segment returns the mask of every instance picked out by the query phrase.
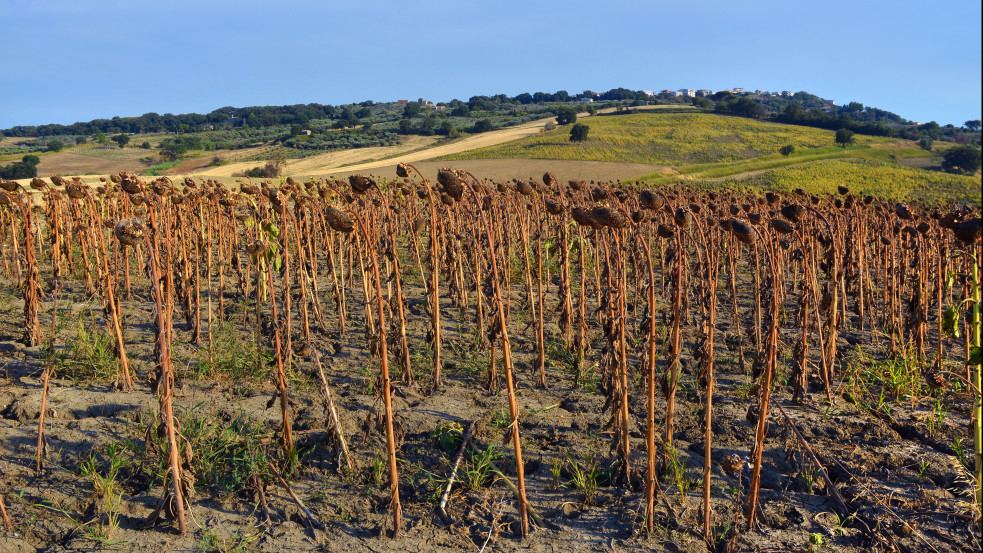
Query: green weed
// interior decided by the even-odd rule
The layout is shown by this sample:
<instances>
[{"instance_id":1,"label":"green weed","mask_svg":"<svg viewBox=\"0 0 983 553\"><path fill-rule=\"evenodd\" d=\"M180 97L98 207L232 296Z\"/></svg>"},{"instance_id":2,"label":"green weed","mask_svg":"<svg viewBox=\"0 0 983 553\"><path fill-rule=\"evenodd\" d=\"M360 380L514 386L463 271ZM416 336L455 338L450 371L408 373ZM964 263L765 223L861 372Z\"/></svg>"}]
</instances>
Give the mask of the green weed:
<instances>
[{"instance_id":1,"label":"green weed","mask_svg":"<svg viewBox=\"0 0 983 553\"><path fill-rule=\"evenodd\" d=\"M66 348L55 356L55 365L57 373L61 376L69 379L78 384L83 384L91 382L104 382L113 380L116 376L118 363L115 350L115 339L107 332L95 327L80 316L75 322L76 331L73 339L67 341Z\"/></svg>"},{"instance_id":2,"label":"green weed","mask_svg":"<svg viewBox=\"0 0 983 553\"><path fill-rule=\"evenodd\" d=\"M273 361L272 351L267 347L261 347L258 353L251 335L247 340L238 330L237 325L229 321L216 321L213 328L212 359L201 360L192 368L192 376L196 381L211 378L223 378L235 381L257 381L269 376L264 369ZM260 358L258 364L257 354Z\"/></svg>"},{"instance_id":3,"label":"green weed","mask_svg":"<svg viewBox=\"0 0 983 553\"><path fill-rule=\"evenodd\" d=\"M197 553L244 553L250 550L250 546L258 537L258 535L246 536L234 531L229 538L222 538L210 529L203 534L202 539L196 550Z\"/></svg>"},{"instance_id":4,"label":"green weed","mask_svg":"<svg viewBox=\"0 0 983 553\"><path fill-rule=\"evenodd\" d=\"M566 470L570 476L570 480L569 484L580 492L584 496L584 505L592 505L595 499L599 483L603 475L603 472L598 464L593 451L588 451L582 467L575 459L568 449L565 453L567 459L566 466Z\"/></svg>"},{"instance_id":5,"label":"green weed","mask_svg":"<svg viewBox=\"0 0 983 553\"><path fill-rule=\"evenodd\" d=\"M489 485L494 481L495 473L494 462L502 456L502 451L494 445L490 445L483 449L474 448L469 457L464 464L462 476L462 485L467 489L473 491L479 490Z\"/></svg>"}]
</instances>

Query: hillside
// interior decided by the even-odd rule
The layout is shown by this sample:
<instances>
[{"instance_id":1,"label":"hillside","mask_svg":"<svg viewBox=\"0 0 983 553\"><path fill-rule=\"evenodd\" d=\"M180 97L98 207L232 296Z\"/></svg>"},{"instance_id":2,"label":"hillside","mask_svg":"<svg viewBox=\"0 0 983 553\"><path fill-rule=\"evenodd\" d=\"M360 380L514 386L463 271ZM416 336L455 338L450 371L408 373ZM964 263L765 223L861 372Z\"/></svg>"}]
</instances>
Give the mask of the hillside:
<instances>
[{"instance_id":1,"label":"hillside","mask_svg":"<svg viewBox=\"0 0 983 553\"><path fill-rule=\"evenodd\" d=\"M283 175L298 177L340 177L360 171L385 178L394 174L396 163L409 162L432 174L440 167L450 165L493 179L527 179L551 170L559 179L596 180L640 180L656 186L683 183L702 186L729 186L773 189L803 188L815 192L833 192L839 183L849 184L858 193L870 193L897 199L922 198L933 201L980 202L981 175L954 175L939 171L940 152L953 145L939 141L930 152L907 140L856 135L854 144L845 148L834 145L834 132L810 127L782 124L664 105L639 108L631 113L613 114L613 107L579 119L590 126L589 140L579 144L567 141L569 126L547 131L552 117L451 140L436 140L432 137L411 137L396 145L349 149L286 160ZM41 153L40 175L83 173L101 175L120 170L152 170L173 176L190 175L231 180L249 168L259 166L284 149L268 146L231 150L192 151L179 163L149 167L147 150L86 144L55 153ZM785 157L777 152L784 145L794 145L795 152Z\"/></svg>"},{"instance_id":2,"label":"hillside","mask_svg":"<svg viewBox=\"0 0 983 553\"><path fill-rule=\"evenodd\" d=\"M511 158L634 162L669 166L724 162L747 159L775 152L784 145L791 144L799 148L816 148L833 145L833 132L819 129L758 121L750 119L686 110L662 110L591 118L589 139L581 144L568 141L569 127L564 127L536 136L494 147L471 151L444 157L448 160L463 159ZM857 136L858 144L883 143L890 139Z\"/></svg>"},{"instance_id":3,"label":"hillside","mask_svg":"<svg viewBox=\"0 0 983 553\"><path fill-rule=\"evenodd\" d=\"M783 189L803 188L818 193L834 193L838 184L849 184L858 193L869 193L897 199L921 198L931 201L952 200L978 204L980 200L981 175L954 175L939 171L937 153L949 146L942 143L929 153L907 140L856 135L855 144L845 148L833 145L835 132L824 130L686 110L661 110L591 118L589 140L574 144L567 139L569 128L563 128L500 145L441 157L441 161L508 159L530 159L568 161L615 161L663 166L658 170L634 178L653 184L668 185L680 183L708 186L723 185ZM789 143L797 150L787 157L776 152Z\"/></svg>"}]
</instances>

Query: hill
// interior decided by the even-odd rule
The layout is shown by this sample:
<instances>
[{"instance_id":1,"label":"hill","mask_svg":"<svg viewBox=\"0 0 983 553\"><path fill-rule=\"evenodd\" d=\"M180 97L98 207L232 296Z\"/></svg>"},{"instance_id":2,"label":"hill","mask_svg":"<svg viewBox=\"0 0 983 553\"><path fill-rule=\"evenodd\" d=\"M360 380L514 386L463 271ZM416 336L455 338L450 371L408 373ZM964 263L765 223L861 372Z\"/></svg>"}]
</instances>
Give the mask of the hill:
<instances>
[{"instance_id":1,"label":"hill","mask_svg":"<svg viewBox=\"0 0 983 553\"><path fill-rule=\"evenodd\" d=\"M663 110L591 118L589 140L573 144L567 138L570 130L566 127L500 145L463 152L438 158L443 161L506 159L527 159L575 161L617 161L662 166L657 170L634 178L657 186L685 183L701 186L728 186L774 189L804 188L816 193L834 193L838 184L848 184L858 193L868 193L896 199L920 198L935 202L950 200L980 204L981 175L954 175L938 171L938 152L950 146L943 143L930 152L907 140L857 135L855 144L845 148L834 145L834 131L686 110ZM795 145L795 152L786 157L776 152L784 145Z\"/></svg>"},{"instance_id":2,"label":"hill","mask_svg":"<svg viewBox=\"0 0 983 553\"><path fill-rule=\"evenodd\" d=\"M559 179L598 180L638 180L654 185L736 186L770 189L804 188L814 192L834 192L837 184L849 184L855 192L899 199L922 198L934 201L980 202L981 175L953 175L939 171L940 153L953 144L937 142L929 152L908 140L857 135L854 144L844 148L834 145L834 131L706 112L692 108L661 105L636 108L629 112L609 108L579 119L591 126L587 142L570 143L568 126L552 129L550 117L452 140L413 136L397 145L343 150L285 160L283 175L305 178L312 176L341 176L364 171L384 178L394 174L397 162L413 162L430 174L445 165L468 169L483 177L499 179L526 179L551 170ZM159 174L190 175L231 180L238 174L284 152L283 146L263 146L236 150L189 151L181 163L161 164L146 170ZM71 174L70 167L81 163L93 174L104 174L144 163L147 151L130 148L123 150L86 144L57 153L41 153L40 174ZM777 150L789 144L796 148L792 155L782 156Z\"/></svg>"},{"instance_id":3,"label":"hill","mask_svg":"<svg viewBox=\"0 0 983 553\"><path fill-rule=\"evenodd\" d=\"M784 145L791 144L799 148L818 148L832 145L834 133L821 129L757 121L752 119L706 113L691 109L666 109L591 118L589 141L574 143L568 140L569 128L565 127L510 143L447 156L445 160L504 158L611 161L672 165L716 163L747 159L774 152ZM890 139L858 136L857 143L864 144L886 142Z\"/></svg>"}]
</instances>

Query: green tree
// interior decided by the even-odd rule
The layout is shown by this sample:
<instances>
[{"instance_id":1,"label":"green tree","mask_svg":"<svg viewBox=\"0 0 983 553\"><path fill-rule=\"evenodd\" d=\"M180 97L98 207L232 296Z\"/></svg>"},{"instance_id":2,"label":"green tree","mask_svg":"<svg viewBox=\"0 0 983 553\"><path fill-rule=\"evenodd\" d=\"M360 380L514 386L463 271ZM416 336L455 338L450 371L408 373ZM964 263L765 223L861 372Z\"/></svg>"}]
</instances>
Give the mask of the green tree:
<instances>
[{"instance_id":1,"label":"green tree","mask_svg":"<svg viewBox=\"0 0 983 553\"><path fill-rule=\"evenodd\" d=\"M433 117L429 113L423 117L420 125L420 129L419 133L425 136L429 136L434 134L434 129L436 122Z\"/></svg>"},{"instance_id":2,"label":"green tree","mask_svg":"<svg viewBox=\"0 0 983 553\"><path fill-rule=\"evenodd\" d=\"M450 136L451 132L455 128L453 124L450 120L444 119L439 127L436 132L437 134L445 136Z\"/></svg>"},{"instance_id":3,"label":"green tree","mask_svg":"<svg viewBox=\"0 0 983 553\"><path fill-rule=\"evenodd\" d=\"M779 149L779 153L784 156L788 156L795 152L795 146L791 144L788 144L783 146Z\"/></svg>"},{"instance_id":4,"label":"green tree","mask_svg":"<svg viewBox=\"0 0 983 553\"><path fill-rule=\"evenodd\" d=\"M411 102L404 105L403 118L411 118L419 116L421 109L420 104Z\"/></svg>"},{"instance_id":5,"label":"green tree","mask_svg":"<svg viewBox=\"0 0 983 553\"><path fill-rule=\"evenodd\" d=\"M80 145L86 143L87 140L85 136L79 135L74 138L75 142L76 145Z\"/></svg>"},{"instance_id":6,"label":"green tree","mask_svg":"<svg viewBox=\"0 0 983 553\"><path fill-rule=\"evenodd\" d=\"M22 157L22 161L18 163L14 163L0 167L0 179L8 179L13 180L17 179L32 178L37 176L37 166L40 162L38 156L28 154Z\"/></svg>"},{"instance_id":7,"label":"green tree","mask_svg":"<svg viewBox=\"0 0 983 553\"><path fill-rule=\"evenodd\" d=\"M140 146L140 148L149 150L152 147L149 141L144 141Z\"/></svg>"},{"instance_id":8,"label":"green tree","mask_svg":"<svg viewBox=\"0 0 983 553\"><path fill-rule=\"evenodd\" d=\"M597 108L591 103L589 104L587 104L587 113L590 115L595 115L597 111Z\"/></svg>"},{"instance_id":9,"label":"green tree","mask_svg":"<svg viewBox=\"0 0 983 553\"><path fill-rule=\"evenodd\" d=\"M573 108L566 106L560 106L555 111L557 124L563 125L575 123L577 119L577 111Z\"/></svg>"},{"instance_id":10,"label":"green tree","mask_svg":"<svg viewBox=\"0 0 983 553\"><path fill-rule=\"evenodd\" d=\"M712 102L706 98L702 97L693 97L689 100L694 107L706 109L712 108L713 106Z\"/></svg>"},{"instance_id":11,"label":"green tree","mask_svg":"<svg viewBox=\"0 0 983 553\"><path fill-rule=\"evenodd\" d=\"M47 142L47 151L57 152L61 151L65 147L65 143L63 141L56 139L52 139Z\"/></svg>"},{"instance_id":12,"label":"green tree","mask_svg":"<svg viewBox=\"0 0 983 553\"><path fill-rule=\"evenodd\" d=\"M472 133L480 133L490 131L494 128L490 120L488 119L480 119L476 121L471 130Z\"/></svg>"},{"instance_id":13,"label":"green tree","mask_svg":"<svg viewBox=\"0 0 983 553\"><path fill-rule=\"evenodd\" d=\"M934 144L934 140L930 137L924 137L919 140L918 144L921 148L927 151L931 151Z\"/></svg>"},{"instance_id":14,"label":"green tree","mask_svg":"<svg viewBox=\"0 0 983 553\"><path fill-rule=\"evenodd\" d=\"M835 143L844 147L854 142L854 132L847 129L843 128L836 131L834 141L835 139Z\"/></svg>"},{"instance_id":15,"label":"green tree","mask_svg":"<svg viewBox=\"0 0 983 553\"><path fill-rule=\"evenodd\" d=\"M969 145L964 146L957 146L946 150L943 154L943 159L942 166L943 170L950 172L961 172L973 173L980 169L981 165L981 152L979 148Z\"/></svg>"},{"instance_id":16,"label":"green tree","mask_svg":"<svg viewBox=\"0 0 983 553\"><path fill-rule=\"evenodd\" d=\"M981 127L981 120L971 120L964 122L964 126L973 131L979 130Z\"/></svg>"},{"instance_id":17,"label":"green tree","mask_svg":"<svg viewBox=\"0 0 983 553\"><path fill-rule=\"evenodd\" d=\"M171 144L162 147L159 152L159 155L163 161L167 162L174 161L179 158L180 155L184 153L180 147Z\"/></svg>"},{"instance_id":18,"label":"green tree","mask_svg":"<svg viewBox=\"0 0 983 553\"><path fill-rule=\"evenodd\" d=\"M587 140L589 131L589 126L581 123L578 123L573 125L571 128L569 140L572 142L582 142Z\"/></svg>"},{"instance_id":19,"label":"green tree","mask_svg":"<svg viewBox=\"0 0 983 553\"><path fill-rule=\"evenodd\" d=\"M114 135L111 139L114 142L122 149L130 142L130 137L124 134Z\"/></svg>"},{"instance_id":20,"label":"green tree","mask_svg":"<svg viewBox=\"0 0 983 553\"><path fill-rule=\"evenodd\" d=\"M100 132L95 135L95 138L98 144L106 144L107 142L107 138L105 133Z\"/></svg>"}]
</instances>

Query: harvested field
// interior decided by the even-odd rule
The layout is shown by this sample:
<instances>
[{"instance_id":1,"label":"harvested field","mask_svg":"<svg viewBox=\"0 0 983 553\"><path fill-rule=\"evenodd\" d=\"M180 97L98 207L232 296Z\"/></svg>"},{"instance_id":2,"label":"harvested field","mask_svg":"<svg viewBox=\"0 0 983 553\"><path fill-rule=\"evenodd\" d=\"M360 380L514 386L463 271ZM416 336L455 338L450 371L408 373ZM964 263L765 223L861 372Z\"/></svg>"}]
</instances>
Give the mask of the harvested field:
<instances>
[{"instance_id":1,"label":"harvested field","mask_svg":"<svg viewBox=\"0 0 983 553\"><path fill-rule=\"evenodd\" d=\"M977 551L980 541L971 420L979 421L979 369L966 354L979 345L980 211L972 206L904 204L857 196L847 187L828 195L623 187L611 182L560 181L553 173L515 182L446 171L428 182L411 166L383 186L369 178L234 185L116 175L106 183L34 183L34 196L4 182L0 205L0 495L10 520L3 551L159 550L358 551L530 551L675 550ZM954 320L946 309L961 304L966 314Z\"/></svg>"}]
</instances>

